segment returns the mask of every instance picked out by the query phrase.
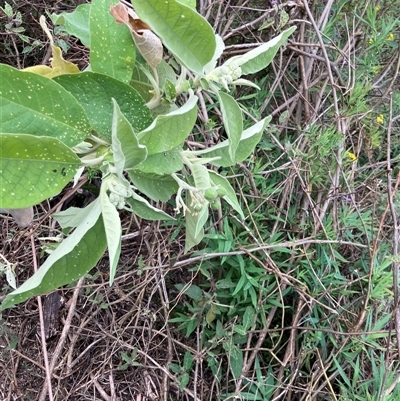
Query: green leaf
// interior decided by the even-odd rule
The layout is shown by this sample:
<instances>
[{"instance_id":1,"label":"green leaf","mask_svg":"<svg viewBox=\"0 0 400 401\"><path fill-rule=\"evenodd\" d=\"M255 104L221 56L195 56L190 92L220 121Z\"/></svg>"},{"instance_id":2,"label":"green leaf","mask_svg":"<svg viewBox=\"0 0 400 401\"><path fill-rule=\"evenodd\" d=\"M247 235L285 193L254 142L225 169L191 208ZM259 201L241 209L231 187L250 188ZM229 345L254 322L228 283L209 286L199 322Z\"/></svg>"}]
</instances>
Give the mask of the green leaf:
<instances>
[{"instance_id":1,"label":"green leaf","mask_svg":"<svg viewBox=\"0 0 400 401\"><path fill-rule=\"evenodd\" d=\"M175 220L175 219L163 211L154 207L145 199L138 194L134 193L131 197L126 199L126 201L131 207L134 213L143 219L155 221L160 220Z\"/></svg>"},{"instance_id":2,"label":"green leaf","mask_svg":"<svg viewBox=\"0 0 400 401\"><path fill-rule=\"evenodd\" d=\"M236 345L232 344L230 344L228 352L229 352L229 357L232 373L235 379L239 379L241 375L243 367L243 354L242 350L237 347Z\"/></svg>"},{"instance_id":3,"label":"green leaf","mask_svg":"<svg viewBox=\"0 0 400 401\"><path fill-rule=\"evenodd\" d=\"M217 93L220 101L222 115L224 126L228 136L229 146L229 156L233 162L236 158L236 153L241 137L243 130L243 123L242 112L238 104L235 99L231 96L221 91Z\"/></svg>"},{"instance_id":4,"label":"green leaf","mask_svg":"<svg viewBox=\"0 0 400 401\"><path fill-rule=\"evenodd\" d=\"M90 65L93 72L103 73L128 84L131 78L136 57L135 47L128 27L123 24L117 24L110 13L110 5L118 3L118 0L93 0L90 10L89 26L90 32Z\"/></svg>"},{"instance_id":5,"label":"green leaf","mask_svg":"<svg viewBox=\"0 0 400 401\"><path fill-rule=\"evenodd\" d=\"M205 166L204 166L200 164L191 164L190 167L195 185L196 188L204 190L209 189L211 186L210 178L209 173Z\"/></svg>"},{"instance_id":6,"label":"green leaf","mask_svg":"<svg viewBox=\"0 0 400 401\"><path fill-rule=\"evenodd\" d=\"M152 121L151 114L144 101L137 91L130 86L109 76L91 72L86 72L79 74L71 74L59 76L53 79L72 94L85 110L90 121L91 126L96 130L98 134L110 141L111 141L111 130L113 115L113 105L110 98L114 98L120 107L120 110L136 132L141 131L150 125Z\"/></svg>"},{"instance_id":7,"label":"green leaf","mask_svg":"<svg viewBox=\"0 0 400 401\"><path fill-rule=\"evenodd\" d=\"M224 66L233 65L241 67L242 73L244 75L255 73L264 69L270 64L281 46L285 44L289 36L297 29L294 26L284 31L278 36L258 47L240 56L236 56L231 58L224 63Z\"/></svg>"},{"instance_id":8,"label":"green leaf","mask_svg":"<svg viewBox=\"0 0 400 401\"><path fill-rule=\"evenodd\" d=\"M235 163L232 162L228 153L229 145L229 140L226 140L212 147L202 150L196 151L192 151L192 154L199 156L205 156L210 158L219 157L219 160L210 161L210 164L226 167L234 165L236 162L240 162L246 159L251 153L260 140L267 124L271 119L270 115L247 129L243 131L236 153L235 159Z\"/></svg>"},{"instance_id":9,"label":"green leaf","mask_svg":"<svg viewBox=\"0 0 400 401\"><path fill-rule=\"evenodd\" d=\"M188 286L183 284L176 284L175 287L180 291L184 290L183 293L195 301L199 302L203 300L204 295L203 291L199 286L192 284Z\"/></svg>"},{"instance_id":10,"label":"green leaf","mask_svg":"<svg viewBox=\"0 0 400 401\"><path fill-rule=\"evenodd\" d=\"M186 205L188 209L185 216L186 227L185 248L185 254L192 248L200 243L204 236L204 231L203 227L208 218L209 212L208 207L204 207L200 212L196 212L192 210L192 199L189 193L187 193L186 198Z\"/></svg>"},{"instance_id":11,"label":"green leaf","mask_svg":"<svg viewBox=\"0 0 400 401\"><path fill-rule=\"evenodd\" d=\"M81 4L71 13L63 12L60 14L51 14L51 18L54 25L64 25L65 31L69 34L78 38L86 47L90 47L89 15L91 4Z\"/></svg>"},{"instance_id":12,"label":"green leaf","mask_svg":"<svg viewBox=\"0 0 400 401\"><path fill-rule=\"evenodd\" d=\"M73 146L83 141L85 137L89 135L90 127L88 119L84 110L70 93L52 80L34 73L20 71L9 66L0 64L0 132L9 133L20 133L57 138L68 146Z\"/></svg>"},{"instance_id":13,"label":"green leaf","mask_svg":"<svg viewBox=\"0 0 400 401\"><path fill-rule=\"evenodd\" d=\"M71 207L63 211L54 213L52 215L53 218L55 218L63 230L67 228L75 228L80 225L85 216L91 213L94 208L97 207L97 202L92 202L84 208Z\"/></svg>"},{"instance_id":14,"label":"green leaf","mask_svg":"<svg viewBox=\"0 0 400 401\"><path fill-rule=\"evenodd\" d=\"M179 385L179 390L181 390L181 391L186 388L187 384L189 383L190 377L189 373L185 373L187 372L183 373L181 377L180 376Z\"/></svg>"},{"instance_id":15,"label":"green leaf","mask_svg":"<svg viewBox=\"0 0 400 401\"><path fill-rule=\"evenodd\" d=\"M247 330L252 326L254 320L255 314L254 308L250 306L247 306L245 312L243 316L243 325L246 331Z\"/></svg>"},{"instance_id":16,"label":"green leaf","mask_svg":"<svg viewBox=\"0 0 400 401\"><path fill-rule=\"evenodd\" d=\"M136 12L142 21L146 22L157 35L161 38L164 45L189 69L198 74L203 74L203 68L213 57L216 45L214 33L209 23L200 15L192 9L174 0L167 0L163 1L155 0L131 0Z\"/></svg>"},{"instance_id":17,"label":"green leaf","mask_svg":"<svg viewBox=\"0 0 400 401\"><path fill-rule=\"evenodd\" d=\"M29 207L38 203L59 193L75 174L81 163L78 157L65 145L55 138L43 137L37 137L30 135L0 134L0 207L16 209Z\"/></svg>"},{"instance_id":18,"label":"green leaf","mask_svg":"<svg viewBox=\"0 0 400 401\"><path fill-rule=\"evenodd\" d=\"M238 201L234 190L227 179L224 177L211 170L208 170L213 186L219 186L225 189L226 193L222 198L239 214L242 219L246 218L245 217L243 212Z\"/></svg>"},{"instance_id":19,"label":"green leaf","mask_svg":"<svg viewBox=\"0 0 400 401\"><path fill-rule=\"evenodd\" d=\"M153 155L149 155L144 162L137 166L137 170L143 173L149 173L159 175L169 175L176 172L181 170L183 168L183 164L182 159L180 153L183 148L179 147L167 152L158 153Z\"/></svg>"},{"instance_id":20,"label":"green leaf","mask_svg":"<svg viewBox=\"0 0 400 401\"><path fill-rule=\"evenodd\" d=\"M193 9L194 10L196 10L196 0L176 0L179 2Z\"/></svg>"},{"instance_id":21,"label":"green leaf","mask_svg":"<svg viewBox=\"0 0 400 401\"><path fill-rule=\"evenodd\" d=\"M193 365L193 356L190 352L186 351L184 356L183 367L185 370L185 371L189 372L191 369Z\"/></svg>"},{"instance_id":22,"label":"green leaf","mask_svg":"<svg viewBox=\"0 0 400 401\"><path fill-rule=\"evenodd\" d=\"M172 177L168 175L164 176L152 174L145 174L139 171L135 170L136 171L128 171L129 176L131 180L137 189L142 193L150 198L155 201L161 201L165 202L169 200L172 195L176 193L179 187L176 181Z\"/></svg>"},{"instance_id":23,"label":"green leaf","mask_svg":"<svg viewBox=\"0 0 400 401\"><path fill-rule=\"evenodd\" d=\"M108 185L108 180L113 178L105 179L103 180L100 191L100 199L102 211L102 215L106 237L109 257L110 273L109 284L112 285L115 276L116 270L120 255L121 247L122 228L119 214L115 206L111 203L107 193Z\"/></svg>"},{"instance_id":24,"label":"green leaf","mask_svg":"<svg viewBox=\"0 0 400 401\"><path fill-rule=\"evenodd\" d=\"M149 127L139 133L138 136L140 143L147 147L149 155L168 151L178 146L182 145L185 140L189 135L195 124L197 116L197 96L191 96L187 102L180 108L165 115L159 115Z\"/></svg>"},{"instance_id":25,"label":"green leaf","mask_svg":"<svg viewBox=\"0 0 400 401\"><path fill-rule=\"evenodd\" d=\"M0 311L24 301L33 296L47 293L59 287L70 283L82 277L92 269L104 253L107 244L104 229L103 219L100 218L101 208L99 200L97 199L91 213L86 215L84 219L74 232L63 241L50 255L38 271L16 290L9 294L7 296L0 306Z\"/></svg>"},{"instance_id":26,"label":"green leaf","mask_svg":"<svg viewBox=\"0 0 400 401\"><path fill-rule=\"evenodd\" d=\"M115 166L120 174L125 170L133 168L142 162L147 159L147 150L145 146L139 144L138 140L132 127L129 122L122 113L115 99L112 99L114 107L114 110L112 126L112 147Z\"/></svg>"}]
</instances>

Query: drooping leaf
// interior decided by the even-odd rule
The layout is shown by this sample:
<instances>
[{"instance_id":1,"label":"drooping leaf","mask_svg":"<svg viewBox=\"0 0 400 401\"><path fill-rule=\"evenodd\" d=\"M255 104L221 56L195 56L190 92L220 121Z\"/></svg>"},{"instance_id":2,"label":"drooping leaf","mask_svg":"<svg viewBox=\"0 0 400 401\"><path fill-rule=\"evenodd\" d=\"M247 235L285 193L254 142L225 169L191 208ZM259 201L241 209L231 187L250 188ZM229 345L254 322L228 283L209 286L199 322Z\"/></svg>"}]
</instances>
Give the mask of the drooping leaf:
<instances>
[{"instance_id":1,"label":"drooping leaf","mask_svg":"<svg viewBox=\"0 0 400 401\"><path fill-rule=\"evenodd\" d=\"M66 184L70 181L81 164L79 158L73 153L71 149L55 138L43 137L36 137L32 135L0 134L0 207L9 209L24 208L34 205L60 192Z\"/></svg>"},{"instance_id":2,"label":"drooping leaf","mask_svg":"<svg viewBox=\"0 0 400 401\"><path fill-rule=\"evenodd\" d=\"M134 213L140 217L147 220L175 220L175 219L163 211L153 206L145 199L138 194L134 193L132 197L126 199L126 201L131 207Z\"/></svg>"},{"instance_id":3,"label":"drooping leaf","mask_svg":"<svg viewBox=\"0 0 400 401\"><path fill-rule=\"evenodd\" d=\"M244 218L244 214L241 208L234 190L227 179L224 177L211 170L208 170L212 184L215 186L218 186L224 189L226 193L222 198L238 213L243 220Z\"/></svg>"},{"instance_id":4,"label":"drooping leaf","mask_svg":"<svg viewBox=\"0 0 400 401\"><path fill-rule=\"evenodd\" d=\"M102 215L107 243L109 258L110 272L109 283L111 287L114 280L115 274L121 251L121 244L122 228L119 214L115 206L111 203L107 193L108 185L107 178L103 180L100 191L100 199Z\"/></svg>"},{"instance_id":5,"label":"drooping leaf","mask_svg":"<svg viewBox=\"0 0 400 401\"><path fill-rule=\"evenodd\" d=\"M144 174L137 170L133 171L128 171L129 176L132 182L138 190L142 193L155 201L161 201L165 202L169 200L173 194L177 192L178 188L178 184L171 176L167 175Z\"/></svg>"},{"instance_id":6,"label":"drooping leaf","mask_svg":"<svg viewBox=\"0 0 400 401\"><path fill-rule=\"evenodd\" d=\"M183 165L182 159L180 153L183 148L179 147L166 152L158 153L153 155L149 155L146 160L137 166L137 170L143 173L147 173L159 175L170 175L182 169Z\"/></svg>"},{"instance_id":7,"label":"drooping leaf","mask_svg":"<svg viewBox=\"0 0 400 401\"><path fill-rule=\"evenodd\" d=\"M129 29L135 42L137 48L142 56L154 70L162 60L163 52L163 47L160 39L153 33L148 25L142 22L134 11L126 5L121 3L119 3L114 6L112 6L110 11L111 13L118 23L124 23Z\"/></svg>"},{"instance_id":8,"label":"drooping leaf","mask_svg":"<svg viewBox=\"0 0 400 401\"><path fill-rule=\"evenodd\" d=\"M23 71L33 72L50 78L63 74L74 73L80 73L78 66L71 62L64 60L60 47L54 45L54 38L47 25L46 18L44 15L41 15L39 19L40 24L44 32L49 38L52 51L51 63L51 67L40 65L29 67L24 69Z\"/></svg>"},{"instance_id":9,"label":"drooping leaf","mask_svg":"<svg viewBox=\"0 0 400 401\"><path fill-rule=\"evenodd\" d=\"M53 78L59 75L65 74L80 73L78 66L71 62L64 60L61 49L56 46L52 46L52 54L51 67L43 65L38 65L26 68L21 71L32 72L44 76L48 78Z\"/></svg>"},{"instance_id":10,"label":"drooping leaf","mask_svg":"<svg viewBox=\"0 0 400 401\"><path fill-rule=\"evenodd\" d=\"M207 21L193 9L174 0L167 0L163 1L155 0L132 0L133 7L141 20L148 24L155 33L161 38L164 45L189 69L199 74L203 74L203 67L212 59L216 45L213 30Z\"/></svg>"},{"instance_id":11,"label":"drooping leaf","mask_svg":"<svg viewBox=\"0 0 400 401\"><path fill-rule=\"evenodd\" d=\"M220 102L222 115L224 126L228 136L229 146L229 155L232 161L236 161L236 153L241 137L243 130L243 121L242 112L238 104L234 98L228 94L224 92L220 91L218 95Z\"/></svg>"},{"instance_id":12,"label":"drooping leaf","mask_svg":"<svg viewBox=\"0 0 400 401\"><path fill-rule=\"evenodd\" d=\"M37 136L46 136L56 138L69 146L73 146L83 141L85 137L89 135L90 131L89 121L84 110L72 94L51 79L32 73L18 70L6 65L0 64L0 132L31 134Z\"/></svg>"},{"instance_id":13,"label":"drooping leaf","mask_svg":"<svg viewBox=\"0 0 400 401\"><path fill-rule=\"evenodd\" d=\"M89 15L91 6L91 4L80 4L74 11L70 13L64 12L58 15L53 13L51 16L52 22L56 25L64 25L66 32L71 35L77 37L86 47L90 47Z\"/></svg>"},{"instance_id":14,"label":"drooping leaf","mask_svg":"<svg viewBox=\"0 0 400 401\"><path fill-rule=\"evenodd\" d=\"M112 4L118 3L118 0L93 0L90 10L89 18L90 40L90 65L93 72L103 73L128 84L131 79L136 56L135 48L128 28L124 25L117 24L109 11Z\"/></svg>"},{"instance_id":15,"label":"drooping leaf","mask_svg":"<svg viewBox=\"0 0 400 401\"><path fill-rule=\"evenodd\" d=\"M33 296L47 293L82 277L92 269L104 253L107 244L104 229L103 219L100 217L101 207L98 198L95 206L71 235L66 238L50 255L37 272L18 288L7 296L0 306L0 311L24 301Z\"/></svg>"},{"instance_id":16,"label":"drooping leaf","mask_svg":"<svg viewBox=\"0 0 400 401\"><path fill-rule=\"evenodd\" d=\"M111 77L101 74L89 72L79 74L58 76L54 80L62 86L73 95L86 111L92 126L98 134L111 141L111 128L113 116L113 105L110 98L114 98L120 107L120 110L136 132L143 130L152 122L151 114L144 101L137 91L130 86Z\"/></svg>"},{"instance_id":17,"label":"drooping leaf","mask_svg":"<svg viewBox=\"0 0 400 401\"><path fill-rule=\"evenodd\" d=\"M193 154L197 156L205 156L209 158L218 157L220 158L209 162L216 166L222 166L224 167L231 166L246 159L253 151L255 147L260 140L267 124L271 119L270 115L247 129L243 131L237 150L234 164L231 160L228 152L229 146L229 141L226 140L212 147L202 150L196 151L192 151Z\"/></svg>"},{"instance_id":18,"label":"drooping leaf","mask_svg":"<svg viewBox=\"0 0 400 401\"><path fill-rule=\"evenodd\" d=\"M186 103L182 107L167 114L158 116L149 127L139 133L138 136L140 143L147 147L149 155L153 155L157 153L165 152L169 151L178 146L182 145L185 140L189 135L195 123L197 116L197 104L198 96L192 95Z\"/></svg>"},{"instance_id":19,"label":"drooping leaf","mask_svg":"<svg viewBox=\"0 0 400 401\"><path fill-rule=\"evenodd\" d=\"M145 160L147 156L147 150L145 146L139 144L138 140L133 129L129 122L121 112L119 106L113 98L114 112L112 126L112 146L114 163L120 174L125 170L133 168Z\"/></svg>"}]
</instances>

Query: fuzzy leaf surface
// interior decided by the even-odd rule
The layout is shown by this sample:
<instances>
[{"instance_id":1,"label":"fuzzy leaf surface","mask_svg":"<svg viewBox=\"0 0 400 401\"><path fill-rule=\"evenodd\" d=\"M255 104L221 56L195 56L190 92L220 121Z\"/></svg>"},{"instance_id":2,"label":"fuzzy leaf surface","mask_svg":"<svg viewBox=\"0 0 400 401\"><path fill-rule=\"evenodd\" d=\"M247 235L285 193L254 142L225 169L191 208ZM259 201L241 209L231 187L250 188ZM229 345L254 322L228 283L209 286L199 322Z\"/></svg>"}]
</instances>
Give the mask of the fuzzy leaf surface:
<instances>
[{"instance_id":1,"label":"fuzzy leaf surface","mask_svg":"<svg viewBox=\"0 0 400 401\"><path fill-rule=\"evenodd\" d=\"M212 59L216 45L214 33L209 23L193 9L175 0L167 0L163 1L155 0L132 0L132 4L136 12L143 22L148 24L155 33L161 38L164 45L189 69L199 74L202 74L204 66Z\"/></svg>"},{"instance_id":2,"label":"fuzzy leaf surface","mask_svg":"<svg viewBox=\"0 0 400 401\"><path fill-rule=\"evenodd\" d=\"M220 102L223 121L228 137L229 143L229 155L232 161L235 161L236 152L240 141L243 130L243 123L242 112L238 104L235 99L231 96L224 92L220 91L218 95Z\"/></svg>"},{"instance_id":3,"label":"fuzzy leaf surface","mask_svg":"<svg viewBox=\"0 0 400 401\"><path fill-rule=\"evenodd\" d=\"M139 144L138 140L132 127L129 122L121 112L117 102L113 99L114 112L112 126L112 148L115 165L121 174L125 170L133 168L142 162L147 158L147 150L145 146Z\"/></svg>"},{"instance_id":4,"label":"fuzzy leaf surface","mask_svg":"<svg viewBox=\"0 0 400 401\"><path fill-rule=\"evenodd\" d=\"M129 176L132 182L138 190L142 193L155 201L161 201L166 202L177 192L178 188L178 184L171 176L167 175L144 174L139 171L135 170L136 171L128 171Z\"/></svg>"},{"instance_id":5,"label":"fuzzy leaf surface","mask_svg":"<svg viewBox=\"0 0 400 401\"><path fill-rule=\"evenodd\" d=\"M12 306L20 303L34 296L47 293L82 277L91 270L101 257L105 250L107 245L103 221L100 216L101 208L99 200L97 198L95 207L92 208L91 213L87 214L75 231L62 242L50 255L44 263L35 274L14 291L7 296L0 306L0 311Z\"/></svg>"},{"instance_id":6,"label":"fuzzy leaf surface","mask_svg":"<svg viewBox=\"0 0 400 401\"><path fill-rule=\"evenodd\" d=\"M122 228L119 214L114 205L110 201L107 192L107 180L103 180L100 191L100 200L102 213L102 217L107 241L107 245L109 257L110 273L109 283L111 287L114 280L115 274L121 251L121 244Z\"/></svg>"},{"instance_id":7,"label":"fuzzy leaf surface","mask_svg":"<svg viewBox=\"0 0 400 401\"><path fill-rule=\"evenodd\" d=\"M197 115L197 96L191 96L187 102L180 108L165 115L159 115L150 126L138 134L138 137L141 144L147 147L149 155L169 151L178 146L182 145L185 140L189 135L196 121Z\"/></svg>"},{"instance_id":8,"label":"fuzzy leaf surface","mask_svg":"<svg viewBox=\"0 0 400 401\"><path fill-rule=\"evenodd\" d=\"M134 213L140 217L147 220L173 220L175 219L163 211L153 206L145 199L138 194L134 193L132 197L126 199L126 201L131 207Z\"/></svg>"},{"instance_id":9,"label":"fuzzy leaf surface","mask_svg":"<svg viewBox=\"0 0 400 401\"><path fill-rule=\"evenodd\" d=\"M244 214L241 208L234 190L227 179L224 177L211 170L208 170L212 182L214 186L219 186L224 189L225 189L226 193L222 198L239 214L242 219L245 219Z\"/></svg>"},{"instance_id":10,"label":"fuzzy leaf surface","mask_svg":"<svg viewBox=\"0 0 400 401\"><path fill-rule=\"evenodd\" d=\"M212 165L226 167L231 166L246 159L253 151L255 147L261 139L264 130L267 124L271 120L271 116L269 116L243 131L236 153L234 162L231 161L228 151L230 145L228 139L212 147L198 151L193 151L192 153L197 156L204 156L208 158L219 157L219 159L210 162Z\"/></svg>"}]
</instances>

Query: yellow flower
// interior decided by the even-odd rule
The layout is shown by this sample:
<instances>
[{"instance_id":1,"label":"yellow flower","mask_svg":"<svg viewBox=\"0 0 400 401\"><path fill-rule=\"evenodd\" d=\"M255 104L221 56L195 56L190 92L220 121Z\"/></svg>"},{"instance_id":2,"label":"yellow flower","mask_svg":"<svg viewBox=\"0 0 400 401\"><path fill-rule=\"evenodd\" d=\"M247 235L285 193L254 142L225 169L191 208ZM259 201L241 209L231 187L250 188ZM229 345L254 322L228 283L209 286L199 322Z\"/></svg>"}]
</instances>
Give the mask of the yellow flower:
<instances>
[{"instance_id":1,"label":"yellow flower","mask_svg":"<svg viewBox=\"0 0 400 401\"><path fill-rule=\"evenodd\" d=\"M384 122L384 118L383 114L381 114L376 117L376 122L379 124L383 124Z\"/></svg>"},{"instance_id":2,"label":"yellow flower","mask_svg":"<svg viewBox=\"0 0 400 401\"><path fill-rule=\"evenodd\" d=\"M394 37L395 38L393 33L390 33L388 37L387 38L388 41L394 41Z\"/></svg>"},{"instance_id":3,"label":"yellow flower","mask_svg":"<svg viewBox=\"0 0 400 401\"><path fill-rule=\"evenodd\" d=\"M347 155L353 162L357 160L357 156L353 153L348 151L346 153Z\"/></svg>"},{"instance_id":4,"label":"yellow flower","mask_svg":"<svg viewBox=\"0 0 400 401\"><path fill-rule=\"evenodd\" d=\"M376 6L375 9L376 11L380 11L381 7L380 6Z\"/></svg>"},{"instance_id":5,"label":"yellow flower","mask_svg":"<svg viewBox=\"0 0 400 401\"><path fill-rule=\"evenodd\" d=\"M373 74L377 75L380 71L380 67L378 66L372 66L372 70Z\"/></svg>"},{"instance_id":6,"label":"yellow flower","mask_svg":"<svg viewBox=\"0 0 400 401\"><path fill-rule=\"evenodd\" d=\"M371 38L368 40L368 44L371 45L374 43L374 40L375 39Z\"/></svg>"}]
</instances>

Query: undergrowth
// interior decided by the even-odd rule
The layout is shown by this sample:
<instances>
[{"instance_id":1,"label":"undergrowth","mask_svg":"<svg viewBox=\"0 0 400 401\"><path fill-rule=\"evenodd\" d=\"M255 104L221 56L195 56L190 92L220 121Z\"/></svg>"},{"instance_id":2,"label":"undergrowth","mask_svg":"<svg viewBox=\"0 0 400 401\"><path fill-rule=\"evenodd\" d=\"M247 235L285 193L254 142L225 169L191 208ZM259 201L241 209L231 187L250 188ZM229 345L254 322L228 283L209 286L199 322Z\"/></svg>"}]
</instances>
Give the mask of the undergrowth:
<instances>
[{"instance_id":1,"label":"undergrowth","mask_svg":"<svg viewBox=\"0 0 400 401\"><path fill-rule=\"evenodd\" d=\"M76 330L81 337L82 349L74 343L69 348L72 361L93 342L99 343L91 352L89 366L96 366L94 375L86 365L80 377L81 383L75 396L88 400L93 392L116 394L121 400L142 396L152 399L173 400L397 400L400 396L398 319L398 220L400 206L398 193L400 136L399 23L395 10L400 8L400 2L361 2L342 0L336 2L265 5L263 1L240 1L235 7L224 1L214 2L203 0L197 6L227 42L226 55L247 51L246 42L265 41L290 25L298 25L295 36L269 69L250 78L263 90L258 92L239 90L236 95L245 111L260 118L272 113L274 119L253 155L244 163L218 173L233 177L246 219L241 221L225 207L211 216L203 243L188 259L182 256L181 222L149 225L143 221L125 220L121 269L114 288L110 289L100 267L94 282L82 292ZM35 49L45 44L27 43L15 29L2 26L6 43L0 60L24 67L26 57L37 57ZM196 135L222 135L221 128L214 124L215 109L204 110ZM19 337L22 353L25 333L15 328L11 331ZM136 375L129 391L125 381L129 372ZM9 319L24 315L21 309L10 313ZM61 399L78 399L65 391ZM11 17L2 15L2 21L9 23ZM9 351L8 361L18 356ZM15 342L6 349L19 349ZM62 382L66 388L69 379L65 376ZM21 14L22 23L28 19L26 14Z\"/></svg>"}]
</instances>

